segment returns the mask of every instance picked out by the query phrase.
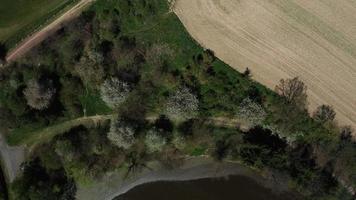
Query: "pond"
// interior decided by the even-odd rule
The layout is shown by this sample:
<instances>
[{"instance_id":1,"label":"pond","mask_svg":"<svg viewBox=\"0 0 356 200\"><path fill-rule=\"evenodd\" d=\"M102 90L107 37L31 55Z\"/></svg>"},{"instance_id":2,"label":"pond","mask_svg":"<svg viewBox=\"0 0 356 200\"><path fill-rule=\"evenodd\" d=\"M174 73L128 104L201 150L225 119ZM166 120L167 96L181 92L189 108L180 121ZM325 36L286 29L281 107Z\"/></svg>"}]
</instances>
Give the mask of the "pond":
<instances>
[{"instance_id":1,"label":"pond","mask_svg":"<svg viewBox=\"0 0 356 200\"><path fill-rule=\"evenodd\" d=\"M215 178L175 182L155 182L141 185L118 197L114 200L295 200L299 199L296 194L291 192L278 194L269 189L264 187L251 178L244 176L231 176L227 178Z\"/></svg>"}]
</instances>

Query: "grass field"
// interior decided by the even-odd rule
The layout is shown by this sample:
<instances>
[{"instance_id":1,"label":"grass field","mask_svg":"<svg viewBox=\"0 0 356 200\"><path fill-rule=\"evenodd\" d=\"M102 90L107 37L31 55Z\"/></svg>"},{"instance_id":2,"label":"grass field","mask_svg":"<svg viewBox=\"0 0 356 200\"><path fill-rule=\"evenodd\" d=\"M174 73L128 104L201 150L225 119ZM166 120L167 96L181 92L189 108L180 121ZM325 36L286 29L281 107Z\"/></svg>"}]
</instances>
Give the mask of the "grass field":
<instances>
[{"instance_id":1,"label":"grass field","mask_svg":"<svg viewBox=\"0 0 356 200\"><path fill-rule=\"evenodd\" d=\"M356 126L356 28L355 24L356 18L356 1L346 0L253 0L176 0L174 10L192 36L205 47L213 50L218 57L239 71L244 71L246 67L250 68L254 79L273 89L280 79L299 76L308 86L308 93L311 111L321 104L328 104L334 106L339 121L344 124L350 124Z\"/></svg>"},{"instance_id":2,"label":"grass field","mask_svg":"<svg viewBox=\"0 0 356 200\"><path fill-rule=\"evenodd\" d=\"M14 47L18 42L32 32L45 23L62 10L74 3L78 0L1 0L0 7L0 42L3 42L10 48Z\"/></svg>"}]
</instances>

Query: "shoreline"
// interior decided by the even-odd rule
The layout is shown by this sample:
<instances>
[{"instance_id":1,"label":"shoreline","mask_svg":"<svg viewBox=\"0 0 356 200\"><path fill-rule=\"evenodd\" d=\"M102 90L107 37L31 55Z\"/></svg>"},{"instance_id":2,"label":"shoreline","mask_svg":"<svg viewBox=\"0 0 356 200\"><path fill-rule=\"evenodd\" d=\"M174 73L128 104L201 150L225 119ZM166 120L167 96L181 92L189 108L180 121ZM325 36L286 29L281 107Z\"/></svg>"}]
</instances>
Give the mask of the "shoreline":
<instances>
[{"instance_id":1,"label":"shoreline","mask_svg":"<svg viewBox=\"0 0 356 200\"><path fill-rule=\"evenodd\" d=\"M99 199L106 200L112 200L138 186L150 183L163 181L167 182L174 181L174 182L196 180L210 178L222 178L230 176L244 176L252 179L264 187L272 190L277 193L288 191L288 187L283 187L282 183L277 183L269 178L263 177L255 171L238 163L226 162L219 163L210 158L198 157L200 158L187 159L183 165L179 168L170 170L165 168L157 162L150 162L148 167L154 170L145 169L138 173L125 179L123 171L119 172L113 172L108 174L97 183L87 187L82 187L78 186L77 197L78 200L95 200Z\"/></svg>"}]
</instances>

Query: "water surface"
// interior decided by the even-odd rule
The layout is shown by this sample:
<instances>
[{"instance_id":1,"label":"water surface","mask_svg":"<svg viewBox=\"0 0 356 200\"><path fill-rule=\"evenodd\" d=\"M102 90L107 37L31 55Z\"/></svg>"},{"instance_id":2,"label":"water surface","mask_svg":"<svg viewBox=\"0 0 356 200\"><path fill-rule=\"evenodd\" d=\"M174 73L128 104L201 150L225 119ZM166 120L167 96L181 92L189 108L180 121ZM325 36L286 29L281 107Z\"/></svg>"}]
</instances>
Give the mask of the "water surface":
<instances>
[{"instance_id":1,"label":"water surface","mask_svg":"<svg viewBox=\"0 0 356 200\"><path fill-rule=\"evenodd\" d=\"M173 182L159 182L144 184L137 187L131 190L125 194L116 198L115 200L298 200L294 193L275 194L271 189L264 187L249 177L241 176L232 176L228 178L212 179L203 179L191 181Z\"/></svg>"}]
</instances>

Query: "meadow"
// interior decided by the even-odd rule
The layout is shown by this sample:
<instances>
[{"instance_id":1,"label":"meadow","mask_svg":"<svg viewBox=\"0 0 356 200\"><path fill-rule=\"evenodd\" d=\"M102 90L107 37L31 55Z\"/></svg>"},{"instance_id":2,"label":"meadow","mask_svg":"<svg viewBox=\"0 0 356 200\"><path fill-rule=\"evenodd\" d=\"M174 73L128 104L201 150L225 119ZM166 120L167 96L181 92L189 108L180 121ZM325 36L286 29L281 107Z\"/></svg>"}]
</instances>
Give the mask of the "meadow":
<instances>
[{"instance_id":1,"label":"meadow","mask_svg":"<svg viewBox=\"0 0 356 200\"><path fill-rule=\"evenodd\" d=\"M30 0L32 1L24 0L2 0L0 6L0 42L5 43L8 48L13 48L17 43L23 39L29 34L48 22L55 16L67 7L78 1L75 0Z\"/></svg>"}]
</instances>

